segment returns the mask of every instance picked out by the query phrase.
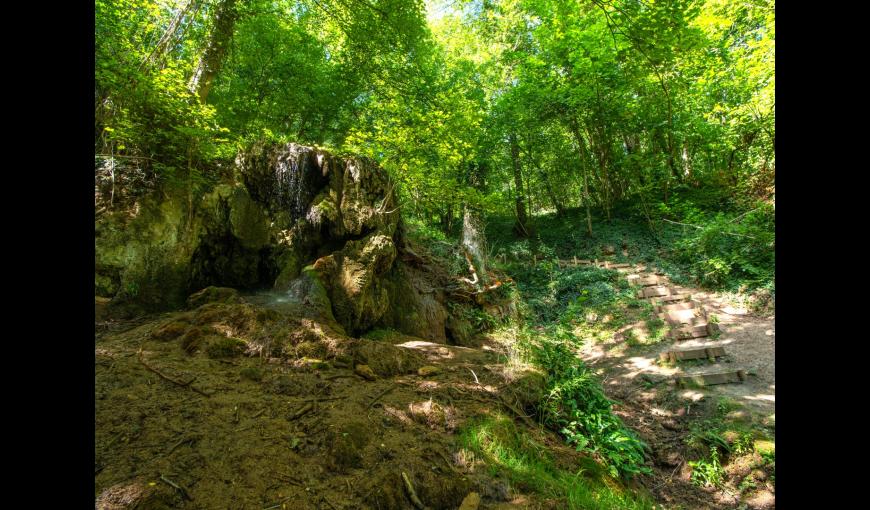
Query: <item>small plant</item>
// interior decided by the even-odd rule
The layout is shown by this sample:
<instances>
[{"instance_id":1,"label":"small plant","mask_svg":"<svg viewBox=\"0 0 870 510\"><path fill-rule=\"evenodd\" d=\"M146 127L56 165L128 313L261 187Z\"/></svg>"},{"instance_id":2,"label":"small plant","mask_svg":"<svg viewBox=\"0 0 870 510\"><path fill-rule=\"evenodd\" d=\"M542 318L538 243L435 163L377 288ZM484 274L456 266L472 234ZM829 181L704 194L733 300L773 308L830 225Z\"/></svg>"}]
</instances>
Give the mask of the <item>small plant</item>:
<instances>
[{"instance_id":1,"label":"small plant","mask_svg":"<svg viewBox=\"0 0 870 510\"><path fill-rule=\"evenodd\" d=\"M742 432L734 443L733 448L734 453L738 455L742 455L752 453L755 449L754 440L751 434L747 432Z\"/></svg>"},{"instance_id":2,"label":"small plant","mask_svg":"<svg viewBox=\"0 0 870 510\"><path fill-rule=\"evenodd\" d=\"M657 317L646 320L646 325L650 338L653 342L657 342L663 339L667 332L665 326L665 321L660 318Z\"/></svg>"},{"instance_id":3,"label":"small plant","mask_svg":"<svg viewBox=\"0 0 870 510\"><path fill-rule=\"evenodd\" d=\"M137 282L128 282L125 288L126 294L131 297L135 297L139 295L140 287Z\"/></svg>"},{"instance_id":4,"label":"small plant","mask_svg":"<svg viewBox=\"0 0 870 510\"><path fill-rule=\"evenodd\" d=\"M708 322L715 324L719 324L720 321L719 320L718 316L714 314L710 314L708 317Z\"/></svg>"},{"instance_id":5,"label":"small plant","mask_svg":"<svg viewBox=\"0 0 870 510\"><path fill-rule=\"evenodd\" d=\"M728 414L731 411L738 407L729 399L725 397L720 397L717 401L716 407L719 415L724 416Z\"/></svg>"},{"instance_id":6,"label":"small plant","mask_svg":"<svg viewBox=\"0 0 870 510\"><path fill-rule=\"evenodd\" d=\"M741 482L737 488L742 492L750 491L756 488L757 484L753 476L750 474L745 477Z\"/></svg>"},{"instance_id":7,"label":"small plant","mask_svg":"<svg viewBox=\"0 0 870 510\"><path fill-rule=\"evenodd\" d=\"M719 461L719 454L717 446L712 446L709 461L702 459L695 461L690 461L689 464L692 468L691 479L692 483L699 486L714 487L718 487L722 485L724 477L724 470Z\"/></svg>"}]
</instances>

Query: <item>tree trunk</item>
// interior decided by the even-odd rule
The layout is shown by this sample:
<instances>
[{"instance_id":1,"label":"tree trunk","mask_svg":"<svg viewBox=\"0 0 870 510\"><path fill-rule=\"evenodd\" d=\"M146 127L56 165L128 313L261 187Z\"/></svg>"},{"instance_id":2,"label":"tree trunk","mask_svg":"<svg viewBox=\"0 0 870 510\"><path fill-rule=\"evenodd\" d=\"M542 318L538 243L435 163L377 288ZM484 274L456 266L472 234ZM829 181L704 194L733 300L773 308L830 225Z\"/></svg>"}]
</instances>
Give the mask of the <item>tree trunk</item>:
<instances>
[{"instance_id":1,"label":"tree trunk","mask_svg":"<svg viewBox=\"0 0 870 510\"><path fill-rule=\"evenodd\" d=\"M591 237L593 233L592 228L590 206L590 199L588 185L587 152L584 140L580 132L579 126L576 119L571 118L571 129L575 137L580 152L581 166L583 175L584 191L583 195L586 211L587 227L588 235Z\"/></svg>"},{"instance_id":2,"label":"tree trunk","mask_svg":"<svg viewBox=\"0 0 870 510\"><path fill-rule=\"evenodd\" d=\"M193 14L189 18L195 18L202 4L201 0L188 0L186 4L180 8L159 40L152 51L142 62L143 67L146 67L152 63L157 62L161 68L164 56L168 53L185 17L193 10Z\"/></svg>"},{"instance_id":3,"label":"tree trunk","mask_svg":"<svg viewBox=\"0 0 870 510\"><path fill-rule=\"evenodd\" d=\"M217 5L214 19L214 23L207 46L200 59L190 84L190 90L198 95L201 103L205 103L210 92L213 81L219 72L222 66L232 41L236 21L238 20L237 0L221 0Z\"/></svg>"},{"instance_id":4,"label":"tree trunk","mask_svg":"<svg viewBox=\"0 0 870 510\"><path fill-rule=\"evenodd\" d=\"M598 180L601 184L601 202L605 211L608 222L611 218L610 210L611 206L609 175L607 169L608 156L604 141L604 135L599 131L597 135L593 136L594 131L587 124L587 137L590 141L590 144L594 150L598 164L599 170Z\"/></svg>"},{"instance_id":5,"label":"tree trunk","mask_svg":"<svg viewBox=\"0 0 870 510\"><path fill-rule=\"evenodd\" d=\"M527 224L528 220L525 205L524 188L519 156L519 147L515 133L511 133L509 136L510 148L514 177L514 181L516 192L515 199L516 221L514 228L515 232L519 235L524 237L528 236Z\"/></svg>"},{"instance_id":6,"label":"tree trunk","mask_svg":"<svg viewBox=\"0 0 870 510\"><path fill-rule=\"evenodd\" d=\"M486 251L486 243L483 226L479 212L473 204L465 203L463 207L463 219L460 245L469 263L472 274L471 283L479 288L488 285ZM467 182L472 188L480 189L482 182L482 178L479 165L468 164Z\"/></svg>"},{"instance_id":7,"label":"tree trunk","mask_svg":"<svg viewBox=\"0 0 870 510\"><path fill-rule=\"evenodd\" d=\"M528 142L525 151L529 160L537 172L541 174L545 189L550 200L557 212L557 216L562 217L564 214L564 208L563 206L556 197L553 191L550 173L543 167L539 163L535 158L532 151L532 143Z\"/></svg>"}]
</instances>

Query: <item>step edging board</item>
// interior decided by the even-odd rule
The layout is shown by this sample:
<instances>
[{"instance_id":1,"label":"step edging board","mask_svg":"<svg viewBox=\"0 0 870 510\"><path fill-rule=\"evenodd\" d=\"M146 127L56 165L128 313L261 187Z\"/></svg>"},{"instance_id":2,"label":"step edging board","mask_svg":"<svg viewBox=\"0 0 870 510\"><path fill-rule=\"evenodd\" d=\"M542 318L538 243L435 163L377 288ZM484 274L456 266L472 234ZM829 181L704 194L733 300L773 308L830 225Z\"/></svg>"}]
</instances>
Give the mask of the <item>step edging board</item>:
<instances>
[{"instance_id":1,"label":"step edging board","mask_svg":"<svg viewBox=\"0 0 870 510\"><path fill-rule=\"evenodd\" d=\"M675 376L675 381L678 387L695 386L705 386L721 384L738 383L744 382L746 378L746 374L744 370L734 370L725 372L715 372L692 374L679 376Z\"/></svg>"},{"instance_id":2,"label":"step edging board","mask_svg":"<svg viewBox=\"0 0 870 510\"><path fill-rule=\"evenodd\" d=\"M661 353L659 357L661 361L670 361L675 363L678 361L684 360L701 359L706 358L712 361L717 357L721 357L726 355L724 347L720 346L716 346L714 347L705 347L680 350L673 350Z\"/></svg>"}]
</instances>

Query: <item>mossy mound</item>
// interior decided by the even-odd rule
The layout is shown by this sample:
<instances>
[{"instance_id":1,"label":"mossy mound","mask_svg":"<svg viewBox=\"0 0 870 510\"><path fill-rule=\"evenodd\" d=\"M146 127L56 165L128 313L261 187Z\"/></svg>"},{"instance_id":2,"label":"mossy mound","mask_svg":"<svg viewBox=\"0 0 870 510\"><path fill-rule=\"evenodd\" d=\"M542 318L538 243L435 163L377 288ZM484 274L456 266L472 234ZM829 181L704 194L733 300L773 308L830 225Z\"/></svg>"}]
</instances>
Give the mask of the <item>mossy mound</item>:
<instances>
[{"instance_id":1,"label":"mossy mound","mask_svg":"<svg viewBox=\"0 0 870 510\"><path fill-rule=\"evenodd\" d=\"M237 303L241 301L238 291L232 288L209 286L191 295L187 301L188 308L194 309L202 306L208 303Z\"/></svg>"}]
</instances>

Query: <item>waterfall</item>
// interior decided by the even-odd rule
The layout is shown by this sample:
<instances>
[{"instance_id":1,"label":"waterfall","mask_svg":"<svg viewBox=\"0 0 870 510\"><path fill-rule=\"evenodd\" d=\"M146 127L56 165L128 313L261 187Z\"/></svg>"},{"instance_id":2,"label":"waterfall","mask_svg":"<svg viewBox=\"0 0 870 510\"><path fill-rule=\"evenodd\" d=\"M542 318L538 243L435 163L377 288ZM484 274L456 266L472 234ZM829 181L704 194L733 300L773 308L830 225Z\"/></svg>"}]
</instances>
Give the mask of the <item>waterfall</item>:
<instances>
[{"instance_id":1,"label":"waterfall","mask_svg":"<svg viewBox=\"0 0 870 510\"><path fill-rule=\"evenodd\" d=\"M319 170L314 168L310 156L312 151L295 144L289 144L285 152L279 155L275 167L275 185L274 192L276 202L282 209L289 212L294 221L304 217L309 204L317 190L311 188L312 178L306 179L306 173Z\"/></svg>"}]
</instances>

